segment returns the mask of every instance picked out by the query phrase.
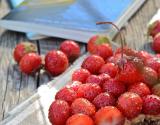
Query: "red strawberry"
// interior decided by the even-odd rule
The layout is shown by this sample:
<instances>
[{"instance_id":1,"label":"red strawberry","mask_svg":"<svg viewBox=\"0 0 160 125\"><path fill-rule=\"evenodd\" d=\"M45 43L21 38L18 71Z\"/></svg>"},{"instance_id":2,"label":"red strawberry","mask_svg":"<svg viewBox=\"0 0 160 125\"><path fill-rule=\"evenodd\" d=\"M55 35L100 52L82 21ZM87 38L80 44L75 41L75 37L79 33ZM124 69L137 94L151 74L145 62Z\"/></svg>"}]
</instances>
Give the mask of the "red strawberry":
<instances>
[{"instance_id":1,"label":"red strawberry","mask_svg":"<svg viewBox=\"0 0 160 125\"><path fill-rule=\"evenodd\" d=\"M111 106L107 106L103 108L102 108L96 112L95 119L95 124L98 125L124 125L125 119L121 112L115 107Z\"/></svg>"},{"instance_id":2,"label":"red strawberry","mask_svg":"<svg viewBox=\"0 0 160 125\"><path fill-rule=\"evenodd\" d=\"M108 63L104 65L100 68L99 73L105 73L109 75L113 78L117 75L119 68L118 70L118 66L113 63Z\"/></svg>"},{"instance_id":3,"label":"red strawberry","mask_svg":"<svg viewBox=\"0 0 160 125\"><path fill-rule=\"evenodd\" d=\"M103 83L111 78L108 74L103 73L98 76L101 78L102 82L101 87L103 84Z\"/></svg>"},{"instance_id":4,"label":"red strawberry","mask_svg":"<svg viewBox=\"0 0 160 125\"><path fill-rule=\"evenodd\" d=\"M123 49L123 53L128 56L136 56L137 51L127 47L126 45ZM117 49L116 48L115 55L117 54L121 54L122 52L122 48L121 47Z\"/></svg>"},{"instance_id":5,"label":"red strawberry","mask_svg":"<svg viewBox=\"0 0 160 125\"><path fill-rule=\"evenodd\" d=\"M131 92L135 93L142 97L150 94L151 93L149 88L145 83L139 82L137 83L136 83L130 86L129 87L128 91Z\"/></svg>"},{"instance_id":6,"label":"red strawberry","mask_svg":"<svg viewBox=\"0 0 160 125\"><path fill-rule=\"evenodd\" d=\"M51 75L56 76L60 74L66 70L69 64L68 65L68 60L66 56L63 52L54 50L53 51L49 51L46 56L45 59L45 68Z\"/></svg>"},{"instance_id":7,"label":"red strawberry","mask_svg":"<svg viewBox=\"0 0 160 125\"><path fill-rule=\"evenodd\" d=\"M99 109L106 106L114 106L116 103L116 99L110 94L106 92L102 93L98 95L94 98L93 103L96 107L98 109Z\"/></svg>"},{"instance_id":8,"label":"red strawberry","mask_svg":"<svg viewBox=\"0 0 160 125\"><path fill-rule=\"evenodd\" d=\"M128 118L131 119L139 115L142 109L143 102L141 98L138 94L130 92L127 92L123 94L118 98L118 107L123 114Z\"/></svg>"},{"instance_id":9,"label":"red strawberry","mask_svg":"<svg viewBox=\"0 0 160 125\"><path fill-rule=\"evenodd\" d=\"M127 84L130 84L135 83L141 81L142 77L141 79L141 75L140 72L137 68L133 63L128 61L128 62L124 64L124 69L121 69L119 73L116 78L117 80L123 82Z\"/></svg>"},{"instance_id":10,"label":"red strawberry","mask_svg":"<svg viewBox=\"0 0 160 125\"><path fill-rule=\"evenodd\" d=\"M102 78L96 75L91 75L87 78L86 83L94 83L100 85L102 84L103 80Z\"/></svg>"},{"instance_id":11,"label":"red strawberry","mask_svg":"<svg viewBox=\"0 0 160 125\"><path fill-rule=\"evenodd\" d=\"M57 100L55 101L50 105L48 117L49 119L52 124L53 125L63 125L65 124L67 119L69 118L70 114L70 108L67 102L62 100Z\"/></svg>"},{"instance_id":12,"label":"red strawberry","mask_svg":"<svg viewBox=\"0 0 160 125\"><path fill-rule=\"evenodd\" d=\"M142 81L147 84L147 85L152 86L157 83L158 77L157 72L151 68L149 67L144 67L142 73Z\"/></svg>"},{"instance_id":13,"label":"red strawberry","mask_svg":"<svg viewBox=\"0 0 160 125\"><path fill-rule=\"evenodd\" d=\"M150 67L156 71L157 73L159 68L160 70L160 59L159 59L155 57L154 58L150 58L146 60L146 66Z\"/></svg>"},{"instance_id":14,"label":"red strawberry","mask_svg":"<svg viewBox=\"0 0 160 125\"><path fill-rule=\"evenodd\" d=\"M82 84L79 88L77 92L78 96L78 97L82 97L88 99L90 101L92 101L96 96L102 92L102 91L99 85L92 83L88 83L86 84Z\"/></svg>"},{"instance_id":15,"label":"red strawberry","mask_svg":"<svg viewBox=\"0 0 160 125\"><path fill-rule=\"evenodd\" d=\"M55 99L58 99L66 101L70 104L77 98L77 93L73 90L65 87L63 88L56 93Z\"/></svg>"},{"instance_id":16,"label":"red strawberry","mask_svg":"<svg viewBox=\"0 0 160 125\"><path fill-rule=\"evenodd\" d=\"M153 86L152 88L152 92L155 96L156 95L160 97L160 83L158 84Z\"/></svg>"},{"instance_id":17,"label":"red strawberry","mask_svg":"<svg viewBox=\"0 0 160 125\"><path fill-rule=\"evenodd\" d=\"M157 76L158 74L158 78L160 81L160 69L158 69Z\"/></svg>"},{"instance_id":18,"label":"red strawberry","mask_svg":"<svg viewBox=\"0 0 160 125\"><path fill-rule=\"evenodd\" d=\"M117 54L115 55L110 57L104 62L108 63L112 63L116 64L120 61L121 57L121 54ZM124 55L125 57L125 54Z\"/></svg>"},{"instance_id":19,"label":"red strawberry","mask_svg":"<svg viewBox=\"0 0 160 125\"><path fill-rule=\"evenodd\" d=\"M156 58L160 58L160 54L156 54L155 56Z\"/></svg>"},{"instance_id":20,"label":"red strawberry","mask_svg":"<svg viewBox=\"0 0 160 125\"><path fill-rule=\"evenodd\" d=\"M97 36L99 35L95 36L91 37L91 38L88 42L87 48L90 53L93 54L98 55L105 59L113 55L113 52L111 47L109 43L109 39L107 37L103 36Z\"/></svg>"},{"instance_id":21,"label":"red strawberry","mask_svg":"<svg viewBox=\"0 0 160 125\"><path fill-rule=\"evenodd\" d=\"M93 53L96 46L95 42L98 38L100 36L96 35L92 37L91 37L88 42L87 46L87 50L91 53ZM107 40L104 40L105 41L107 42L105 43L109 43L108 37L107 39L105 37L103 38Z\"/></svg>"},{"instance_id":22,"label":"red strawberry","mask_svg":"<svg viewBox=\"0 0 160 125\"><path fill-rule=\"evenodd\" d=\"M145 62L146 62L147 59L152 58L152 55L145 51L138 51L137 56L138 57L142 59L144 63Z\"/></svg>"},{"instance_id":23,"label":"red strawberry","mask_svg":"<svg viewBox=\"0 0 160 125\"><path fill-rule=\"evenodd\" d=\"M80 49L79 45L75 42L71 40L65 40L65 41L61 43L60 48L61 51L65 53L70 61L73 61L80 56Z\"/></svg>"},{"instance_id":24,"label":"red strawberry","mask_svg":"<svg viewBox=\"0 0 160 125\"><path fill-rule=\"evenodd\" d=\"M154 38L156 34L160 32L160 21L158 20L156 20L156 21L149 25L148 30L148 35L152 36Z\"/></svg>"},{"instance_id":25,"label":"red strawberry","mask_svg":"<svg viewBox=\"0 0 160 125\"><path fill-rule=\"evenodd\" d=\"M36 53L37 51L37 46L35 44L28 42L22 42L18 44L15 48L13 54L14 58L17 63L19 63L21 59L25 54L30 53Z\"/></svg>"},{"instance_id":26,"label":"red strawberry","mask_svg":"<svg viewBox=\"0 0 160 125\"><path fill-rule=\"evenodd\" d=\"M94 125L94 123L92 119L88 116L84 114L76 114L74 115L73 115L67 120L66 125Z\"/></svg>"},{"instance_id":27,"label":"red strawberry","mask_svg":"<svg viewBox=\"0 0 160 125\"><path fill-rule=\"evenodd\" d=\"M152 47L152 48L156 53L160 53L160 33L156 34L156 35L153 40Z\"/></svg>"},{"instance_id":28,"label":"red strawberry","mask_svg":"<svg viewBox=\"0 0 160 125\"><path fill-rule=\"evenodd\" d=\"M122 83L116 80L112 79L111 79L107 81L103 84L103 90L106 92L110 93L115 96L119 96L126 91L126 89L124 83Z\"/></svg>"},{"instance_id":29,"label":"red strawberry","mask_svg":"<svg viewBox=\"0 0 160 125\"><path fill-rule=\"evenodd\" d=\"M71 90L77 91L79 87L82 83L78 81L71 81L67 86L66 84L66 88L73 89Z\"/></svg>"},{"instance_id":30,"label":"red strawberry","mask_svg":"<svg viewBox=\"0 0 160 125\"><path fill-rule=\"evenodd\" d=\"M90 70L90 73L94 74L98 74L99 69L105 64L104 60L102 60L104 59L99 56L93 55L91 55L85 59L82 64L82 68L87 69L89 72Z\"/></svg>"},{"instance_id":31,"label":"red strawberry","mask_svg":"<svg viewBox=\"0 0 160 125\"><path fill-rule=\"evenodd\" d=\"M155 95L147 95L147 96L143 98L143 111L145 114L156 115L160 114L160 97Z\"/></svg>"},{"instance_id":32,"label":"red strawberry","mask_svg":"<svg viewBox=\"0 0 160 125\"><path fill-rule=\"evenodd\" d=\"M105 43L107 44L102 44L97 46L95 49L95 50L92 54L98 55L102 57L103 59L107 59L109 57L113 55L113 51L111 46L110 45L110 44Z\"/></svg>"},{"instance_id":33,"label":"red strawberry","mask_svg":"<svg viewBox=\"0 0 160 125\"><path fill-rule=\"evenodd\" d=\"M38 70L41 66L42 61L40 56L38 54L34 53L29 53L27 54L23 57L22 58L19 65L22 72L27 74L31 74Z\"/></svg>"},{"instance_id":34,"label":"red strawberry","mask_svg":"<svg viewBox=\"0 0 160 125\"><path fill-rule=\"evenodd\" d=\"M82 69L78 69L73 72L72 77L72 81L79 81L83 83L85 83L87 79L90 75L90 72L86 69L80 68Z\"/></svg>"},{"instance_id":35,"label":"red strawberry","mask_svg":"<svg viewBox=\"0 0 160 125\"><path fill-rule=\"evenodd\" d=\"M77 99L72 103L71 108L72 114L82 113L83 114L90 115L88 116L93 116L94 115L96 111L95 107L91 102L86 99L82 98L79 98Z\"/></svg>"}]
</instances>

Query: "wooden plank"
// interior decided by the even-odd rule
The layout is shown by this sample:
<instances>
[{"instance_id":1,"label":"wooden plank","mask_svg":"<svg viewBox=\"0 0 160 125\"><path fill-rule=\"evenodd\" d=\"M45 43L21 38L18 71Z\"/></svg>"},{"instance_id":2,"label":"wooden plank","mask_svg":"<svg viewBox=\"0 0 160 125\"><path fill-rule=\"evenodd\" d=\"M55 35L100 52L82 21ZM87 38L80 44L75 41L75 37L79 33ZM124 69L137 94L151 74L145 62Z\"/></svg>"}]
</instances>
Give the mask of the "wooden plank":
<instances>
[{"instance_id":1,"label":"wooden plank","mask_svg":"<svg viewBox=\"0 0 160 125\"><path fill-rule=\"evenodd\" d=\"M126 27L121 30L123 31L121 31L126 40L128 46L132 48L137 49L142 48L144 44L150 42L150 40L147 40L147 25L149 21L157 11L160 6L160 1L158 0L148 0L142 7L132 18L128 23ZM120 40L119 36L118 36L116 37L115 37L114 41L115 41L119 42Z\"/></svg>"},{"instance_id":2,"label":"wooden plank","mask_svg":"<svg viewBox=\"0 0 160 125\"><path fill-rule=\"evenodd\" d=\"M5 34L1 36L2 42L1 47L5 49L1 49L1 53L3 53L2 61L0 64L1 65L3 65L2 63L4 62L4 69L2 73L3 75L4 73L5 77L1 77L1 79L6 80L5 93L2 101L2 119L4 118L8 111L9 111L13 108L18 104L23 101L27 98L29 97L36 91L37 87L37 76L28 76L20 72L18 65L16 65L13 59L12 52L13 52L13 48L21 41L23 41L25 40L24 35L11 32L6 32Z\"/></svg>"},{"instance_id":3,"label":"wooden plank","mask_svg":"<svg viewBox=\"0 0 160 125\"><path fill-rule=\"evenodd\" d=\"M1 110L1 119L3 119L5 113L9 108L11 105L9 104L15 104L17 99L18 99L17 91L16 93L14 90L13 94L14 98L10 97L11 100L9 102L6 98L7 94L8 93L6 92L11 90L10 86L11 88L11 80L9 76L8 75L9 73L13 73L13 69L11 65L13 64L13 61L11 56L12 50L12 46L17 43L14 43L17 41L13 40L16 38L14 37L11 38L13 39L9 39L10 35L10 33L6 33L2 35L0 44L1 48L0 50L1 56L0 67L1 75L0 80L1 78L1 87L0 87L2 90L1 89L2 94L2 98L4 99L0 99L1 107L2 105L0 112ZM4 91L4 96L3 94ZM11 68L8 68L9 67Z\"/></svg>"},{"instance_id":4,"label":"wooden plank","mask_svg":"<svg viewBox=\"0 0 160 125\"><path fill-rule=\"evenodd\" d=\"M21 77L20 90L18 104L22 102L28 98L35 93L37 89L38 79L38 73L37 73L33 75L27 75L23 73L21 73ZM19 37L19 40L17 41L28 41L26 37L24 35L23 37ZM31 42L38 46L38 43L35 41L29 41Z\"/></svg>"}]
</instances>

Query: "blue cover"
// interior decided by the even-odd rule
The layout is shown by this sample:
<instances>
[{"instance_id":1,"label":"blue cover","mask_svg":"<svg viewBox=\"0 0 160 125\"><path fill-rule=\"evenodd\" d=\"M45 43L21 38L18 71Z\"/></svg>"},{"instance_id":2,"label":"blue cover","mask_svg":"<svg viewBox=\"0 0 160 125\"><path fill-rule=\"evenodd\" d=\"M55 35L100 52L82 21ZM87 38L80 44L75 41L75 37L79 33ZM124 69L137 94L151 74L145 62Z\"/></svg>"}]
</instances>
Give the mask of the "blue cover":
<instances>
[{"instance_id":1,"label":"blue cover","mask_svg":"<svg viewBox=\"0 0 160 125\"><path fill-rule=\"evenodd\" d=\"M31 2L26 2L19 7L15 9L8 15L3 19L28 22L37 23L35 24L50 25L56 27L79 30L99 32L105 32L108 27L105 25L98 26L97 27L96 22L101 21L109 21L116 22L120 17L128 8L134 1L135 0L67 0L70 2L66 2L66 0L64 0L65 2L52 3L48 2L48 3L43 2L43 4L31 4ZM29 1L33 1L35 0L31 0Z\"/></svg>"}]
</instances>

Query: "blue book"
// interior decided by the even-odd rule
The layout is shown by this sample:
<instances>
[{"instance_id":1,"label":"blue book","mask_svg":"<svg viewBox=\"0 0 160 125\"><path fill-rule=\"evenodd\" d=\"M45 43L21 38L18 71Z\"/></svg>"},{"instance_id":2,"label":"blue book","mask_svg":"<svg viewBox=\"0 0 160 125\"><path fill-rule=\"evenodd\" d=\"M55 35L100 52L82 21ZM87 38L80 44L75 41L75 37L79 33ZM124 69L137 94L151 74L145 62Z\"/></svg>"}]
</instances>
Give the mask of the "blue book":
<instances>
[{"instance_id":1,"label":"blue book","mask_svg":"<svg viewBox=\"0 0 160 125\"><path fill-rule=\"evenodd\" d=\"M32 32L38 34L42 34L47 36L51 36L63 38L76 40L84 42L87 42L89 38L93 35L98 34L107 35L112 38L116 33L116 30L112 26L106 25L96 25L96 22L103 21L109 21L114 22L120 29L128 20L144 2L146 0L89 0L26 0L20 4L21 5L14 9L0 21L0 26L7 29L15 31L26 32Z\"/></svg>"}]
</instances>

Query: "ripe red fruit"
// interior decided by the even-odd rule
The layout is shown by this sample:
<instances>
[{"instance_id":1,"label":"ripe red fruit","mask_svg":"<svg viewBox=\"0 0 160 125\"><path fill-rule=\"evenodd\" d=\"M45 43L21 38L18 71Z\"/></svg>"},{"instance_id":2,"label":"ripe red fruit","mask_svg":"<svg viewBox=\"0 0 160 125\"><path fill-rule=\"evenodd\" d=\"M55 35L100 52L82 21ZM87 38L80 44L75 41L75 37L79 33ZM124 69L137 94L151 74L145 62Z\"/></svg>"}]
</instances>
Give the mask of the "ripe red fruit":
<instances>
[{"instance_id":1,"label":"ripe red fruit","mask_svg":"<svg viewBox=\"0 0 160 125\"><path fill-rule=\"evenodd\" d=\"M124 69L121 69L119 73L116 78L117 80L123 82L127 84L130 84L135 83L141 81L142 77L141 79L141 75L139 71L136 67L132 62L128 62L124 64Z\"/></svg>"},{"instance_id":2,"label":"ripe red fruit","mask_svg":"<svg viewBox=\"0 0 160 125\"><path fill-rule=\"evenodd\" d=\"M98 95L94 98L93 103L96 107L98 109L99 109L106 106L114 106L116 103L116 99L110 94L106 92L102 93Z\"/></svg>"},{"instance_id":3,"label":"ripe red fruit","mask_svg":"<svg viewBox=\"0 0 160 125\"><path fill-rule=\"evenodd\" d=\"M115 55L110 57L104 62L108 63L112 63L117 64L121 59L121 54L117 54ZM125 54L124 55L125 57Z\"/></svg>"},{"instance_id":4,"label":"ripe red fruit","mask_svg":"<svg viewBox=\"0 0 160 125\"><path fill-rule=\"evenodd\" d=\"M146 60L146 66L150 67L156 71L157 73L160 68L160 59L159 59L155 57L154 58L150 58Z\"/></svg>"},{"instance_id":5,"label":"ripe red fruit","mask_svg":"<svg viewBox=\"0 0 160 125\"><path fill-rule=\"evenodd\" d=\"M73 89L71 90L77 91L79 87L82 83L78 81L71 81L70 84L69 82L67 86L66 84L66 88Z\"/></svg>"},{"instance_id":6,"label":"ripe red fruit","mask_svg":"<svg viewBox=\"0 0 160 125\"><path fill-rule=\"evenodd\" d=\"M155 95L148 95L144 97L143 100L143 111L145 114L156 115L160 114L160 97Z\"/></svg>"},{"instance_id":7,"label":"ripe red fruit","mask_svg":"<svg viewBox=\"0 0 160 125\"><path fill-rule=\"evenodd\" d=\"M160 58L160 54L156 54L155 56L156 58Z\"/></svg>"},{"instance_id":8,"label":"ripe red fruit","mask_svg":"<svg viewBox=\"0 0 160 125\"><path fill-rule=\"evenodd\" d=\"M152 86L156 84L158 79L158 76L156 71L149 67L144 67L142 73L142 81L147 84L147 85Z\"/></svg>"},{"instance_id":9,"label":"ripe red fruit","mask_svg":"<svg viewBox=\"0 0 160 125\"><path fill-rule=\"evenodd\" d=\"M139 82L137 83L136 83L132 85L130 85L128 91L131 92L135 93L142 97L150 94L151 93L149 88L145 83Z\"/></svg>"},{"instance_id":10,"label":"ripe red fruit","mask_svg":"<svg viewBox=\"0 0 160 125\"><path fill-rule=\"evenodd\" d=\"M101 78L102 82L101 87L103 84L103 83L111 78L108 74L103 73L98 76Z\"/></svg>"},{"instance_id":11,"label":"ripe red fruit","mask_svg":"<svg viewBox=\"0 0 160 125\"><path fill-rule=\"evenodd\" d=\"M115 107L111 106L107 106L103 108L102 108L96 112L95 117L95 124L98 125L124 125L125 119L121 112Z\"/></svg>"},{"instance_id":12,"label":"ripe red fruit","mask_svg":"<svg viewBox=\"0 0 160 125\"><path fill-rule=\"evenodd\" d=\"M154 85L152 88L152 92L155 96L156 95L160 97L160 84L156 84L158 85Z\"/></svg>"},{"instance_id":13,"label":"ripe red fruit","mask_svg":"<svg viewBox=\"0 0 160 125\"><path fill-rule=\"evenodd\" d=\"M159 80L160 78L160 68L157 73L158 77Z\"/></svg>"},{"instance_id":14,"label":"ripe red fruit","mask_svg":"<svg viewBox=\"0 0 160 125\"><path fill-rule=\"evenodd\" d=\"M65 87L63 88L56 93L55 99L58 99L66 101L70 104L77 98L77 93L73 90Z\"/></svg>"},{"instance_id":15,"label":"ripe red fruit","mask_svg":"<svg viewBox=\"0 0 160 125\"><path fill-rule=\"evenodd\" d=\"M37 46L35 44L28 42L22 42L18 44L15 48L13 54L14 58L17 63L19 63L21 59L25 54L30 53L36 53L37 51Z\"/></svg>"},{"instance_id":16,"label":"ripe red fruit","mask_svg":"<svg viewBox=\"0 0 160 125\"><path fill-rule=\"evenodd\" d=\"M99 85L92 83L88 83L86 84L82 84L79 88L77 92L78 96L78 97L82 97L88 99L90 101L92 101L96 96L102 92L102 91Z\"/></svg>"},{"instance_id":17,"label":"ripe red fruit","mask_svg":"<svg viewBox=\"0 0 160 125\"><path fill-rule=\"evenodd\" d=\"M100 85L101 85L103 81L102 78L96 75L91 75L87 78L86 83L94 83Z\"/></svg>"},{"instance_id":18,"label":"ripe red fruit","mask_svg":"<svg viewBox=\"0 0 160 125\"><path fill-rule=\"evenodd\" d=\"M91 55L85 59L82 64L82 68L87 69L89 72L90 70L90 73L94 74L98 74L99 69L105 64L105 61L103 60L104 59L99 56L93 55Z\"/></svg>"},{"instance_id":19,"label":"ripe red fruit","mask_svg":"<svg viewBox=\"0 0 160 125\"><path fill-rule=\"evenodd\" d=\"M160 32L160 21L158 20L156 20L156 21L149 25L148 30L148 35L152 36L153 38L157 35L156 34Z\"/></svg>"},{"instance_id":20,"label":"ripe red fruit","mask_svg":"<svg viewBox=\"0 0 160 125\"><path fill-rule=\"evenodd\" d=\"M46 56L45 59L45 68L51 75L56 76L60 74L66 70L69 64L68 65L68 60L66 56L63 52L54 50L53 51L49 51Z\"/></svg>"},{"instance_id":21,"label":"ripe red fruit","mask_svg":"<svg viewBox=\"0 0 160 125\"><path fill-rule=\"evenodd\" d=\"M157 53L160 53L160 33L159 33L154 37L152 45L152 49Z\"/></svg>"},{"instance_id":22,"label":"ripe red fruit","mask_svg":"<svg viewBox=\"0 0 160 125\"><path fill-rule=\"evenodd\" d=\"M20 66L20 70L24 73L29 74L31 74L38 70L41 66L42 61L40 56L38 54L34 53L29 53L27 54L23 57L22 58L19 65Z\"/></svg>"},{"instance_id":23,"label":"ripe red fruit","mask_svg":"<svg viewBox=\"0 0 160 125\"><path fill-rule=\"evenodd\" d=\"M95 36L91 37L92 38L88 41L87 48L90 53L93 54L101 56L104 60L105 59L113 55L113 52L111 47L109 43L109 39L107 37L103 36L97 36L99 35Z\"/></svg>"},{"instance_id":24,"label":"ripe red fruit","mask_svg":"<svg viewBox=\"0 0 160 125\"><path fill-rule=\"evenodd\" d=\"M138 94L130 92L127 92L123 94L118 98L118 107L121 112L128 118L131 119L139 115L142 109L142 106L143 102L141 98Z\"/></svg>"},{"instance_id":25,"label":"ripe red fruit","mask_svg":"<svg viewBox=\"0 0 160 125\"><path fill-rule=\"evenodd\" d=\"M80 53L80 49L79 45L75 42L71 40L65 40L65 41L61 43L60 48L61 51L65 53L70 61L74 61L75 59L79 57Z\"/></svg>"},{"instance_id":26,"label":"ripe red fruit","mask_svg":"<svg viewBox=\"0 0 160 125\"><path fill-rule=\"evenodd\" d=\"M145 51L138 51L137 53L137 57L141 58L143 61L145 63L147 59L152 58L152 55Z\"/></svg>"},{"instance_id":27,"label":"ripe red fruit","mask_svg":"<svg viewBox=\"0 0 160 125\"><path fill-rule=\"evenodd\" d=\"M117 75L119 69L118 66L113 63L107 63L101 67L99 71L99 73L105 73L109 75L113 78Z\"/></svg>"},{"instance_id":28,"label":"ripe red fruit","mask_svg":"<svg viewBox=\"0 0 160 125\"><path fill-rule=\"evenodd\" d=\"M53 125L63 125L65 124L67 119L69 118L70 114L70 108L67 102L62 100L57 100L55 101L50 105L48 117L50 121Z\"/></svg>"},{"instance_id":29,"label":"ripe red fruit","mask_svg":"<svg viewBox=\"0 0 160 125\"><path fill-rule=\"evenodd\" d=\"M94 115L96 111L95 107L91 102L84 98L79 98L77 99L72 103L71 108L72 114L76 114L79 113L85 114L91 116L93 116Z\"/></svg>"},{"instance_id":30,"label":"ripe red fruit","mask_svg":"<svg viewBox=\"0 0 160 125\"><path fill-rule=\"evenodd\" d=\"M109 57L113 55L113 51L111 45L106 43L107 44L98 45L95 49L95 50L92 54L98 55L102 57L103 59L107 59Z\"/></svg>"},{"instance_id":31,"label":"ripe red fruit","mask_svg":"<svg viewBox=\"0 0 160 125\"><path fill-rule=\"evenodd\" d=\"M127 47L126 45L123 49L123 52L125 55L130 56L135 56L137 53L137 51ZM117 48L115 52L115 55L120 54L122 53L122 48L120 47L121 48Z\"/></svg>"},{"instance_id":32,"label":"ripe red fruit","mask_svg":"<svg viewBox=\"0 0 160 125\"><path fill-rule=\"evenodd\" d=\"M66 125L94 125L94 123L92 119L88 116L84 114L76 114L74 115L73 115L67 120Z\"/></svg>"},{"instance_id":33,"label":"ripe red fruit","mask_svg":"<svg viewBox=\"0 0 160 125\"><path fill-rule=\"evenodd\" d=\"M116 80L112 79L111 79L107 81L103 84L103 90L106 92L110 93L115 96L118 97L119 96L126 91L126 87L125 87L124 83L122 83Z\"/></svg>"},{"instance_id":34,"label":"ripe red fruit","mask_svg":"<svg viewBox=\"0 0 160 125\"><path fill-rule=\"evenodd\" d=\"M94 36L92 36L89 40L87 46L87 50L91 53L93 53L96 46L95 42L98 38L100 36L96 35ZM109 43L109 42L108 38L105 37L103 38L107 40L103 40L107 43Z\"/></svg>"},{"instance_id":35,"label":"ripe red fruit","mask_svg":"<svg viewBox=\"0 0 160 125\"><path fill-rule=\"evenodd\" d=\"M82 69L78 69L73 72L72 77L72 81L79 81L83 83L85 83L87 79L90 75L90 72L86 69L80 68Z\"/></svg>"}]
</instances>

